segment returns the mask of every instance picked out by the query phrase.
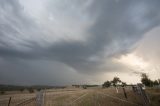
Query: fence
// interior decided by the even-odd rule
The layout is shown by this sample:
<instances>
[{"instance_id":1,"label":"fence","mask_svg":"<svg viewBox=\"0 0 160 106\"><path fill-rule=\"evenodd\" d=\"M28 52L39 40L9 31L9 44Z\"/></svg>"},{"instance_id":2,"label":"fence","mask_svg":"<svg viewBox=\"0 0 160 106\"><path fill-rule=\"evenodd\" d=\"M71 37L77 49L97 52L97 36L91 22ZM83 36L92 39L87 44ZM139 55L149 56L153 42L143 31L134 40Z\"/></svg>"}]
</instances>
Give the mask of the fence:
<instances>
[{"instance_id":1,"label":"fence","mask_svg":"<svg viewBox=\"0 0 160 106\"><path fill-rule=\"evenodd\" d=\"M21 95L13 95L9 97L7 94L3 99L1 96L0 101L0 106L18 106L16 105L23 106L26 106L24 105L23 104L24 103L25 105L25 103L28 104L26 103L31 104L28 106L34 106L36 105L31 105L32 103L35 104L34 102L35 102L33 98L35 98L35 96L31 94L32 95L27 95L25 94ZM19 104L23 103L22 104L22 105L20 105Z\"/></svg>"},{"instance_id":2,"label":"fence","mask_svg":"<svg viewBox=\"0 0 160 106\"><path fill-rule=\"evenodd\" d=\"M86 89L84 90L82 89L77 91L75 90L57 91L59 90L51 91L47 91L49 92L44 91L40 91L40 92L33 96L23 97L23 98L19 96L19 98L17 97L13 97L3 98L3 100L0 100L0 106L55 106L59 105L64 106L83 106L83 104L88 103L87 106L89 105L92 106L100 106L106 104L110 106L111 106L117 102L123 104L123 106L131 106L129 105L136 106L149 106L149 100L145 92L140 85L134 85L131 90L129 87L125 88L124 87L116 88L110 88L112 92L108 91L106 92L101 89L99 90L90 90ZM134 94L138 97L140 98L143 103L137 102L130 99L132 95L130 93ZM114 92L115 94L112 93ZM118 93L117 91L118 89Z\"/></svg>"},{"instance_id":3,"label":"fence","mask_svg":"<svg viewBox=\"0 0 160 106\"><path fill-rule=\"evenodd\" d=\"M141 99L143 103L143 106L149 106L150 101L148 96L143 88L141 84L136 85L135 87L135 85L132 87L135 94L137 94L137 97L138 95Z\"/></svg>"},{"instance_id":4,"label":"fence","mask_svg":"<svg viewBox=\"0 0 160 106\"><path fill-rule=\"evenodd\" d=\"M116 92L115 88L111 88L112 90L113 92L114 90L115 95L110 94L106 93L96 90L90 91L84 90L84 92L80 91L79 94L74 95L72 92L66 94L62 92L59 94L60 93L56 93L50 94L52 93L47 93L46 97L45 97L47 101L46 100L45 106L77 106L102 106L106 105L111 106L116 106L120 105L127 106L133 105L131 106L142 106L142 104L140 102L138 103L134 101L131 101L129 96L131 96L132 95L127 95L128 91L132 92L133 95L132 89L128 89L127 87L127 93L125 88L118 88L118 94L120 94L121 95L117 96L117 92ZM113 100L115 102L115 105L112 105L113 103L112 104ZM116 104L117 102L117 101L121 104Z\"/></svg>"},{"instance_id":5,"label":"fence","mask_svg":"<svg viewBox=\"0 0 160 106\"><path fill-rule=\"evenodd\" d=\"M17 106L36 106L36 98L35 97L30 99L29 99L22 102L16 105Z\"/></svg>"}]
</instances>

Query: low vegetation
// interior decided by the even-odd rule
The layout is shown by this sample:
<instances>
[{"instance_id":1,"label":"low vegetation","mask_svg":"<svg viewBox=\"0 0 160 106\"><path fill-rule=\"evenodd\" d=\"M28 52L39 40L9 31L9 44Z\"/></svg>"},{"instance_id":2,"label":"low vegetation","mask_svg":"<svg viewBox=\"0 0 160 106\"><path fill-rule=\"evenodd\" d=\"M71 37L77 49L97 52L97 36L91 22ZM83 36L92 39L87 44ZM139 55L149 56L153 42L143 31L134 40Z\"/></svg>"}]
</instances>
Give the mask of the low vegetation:
<instances>
[{"instance_id":1,"label":"low vegetation","mask_svg":"<svg viewBox=\"0 0 160 106\"><path fill-rule=\"evenodd\" d=\"M5 94L5 91L0 91L1 96L2 95Z\"/></svg>"}]
</instances>

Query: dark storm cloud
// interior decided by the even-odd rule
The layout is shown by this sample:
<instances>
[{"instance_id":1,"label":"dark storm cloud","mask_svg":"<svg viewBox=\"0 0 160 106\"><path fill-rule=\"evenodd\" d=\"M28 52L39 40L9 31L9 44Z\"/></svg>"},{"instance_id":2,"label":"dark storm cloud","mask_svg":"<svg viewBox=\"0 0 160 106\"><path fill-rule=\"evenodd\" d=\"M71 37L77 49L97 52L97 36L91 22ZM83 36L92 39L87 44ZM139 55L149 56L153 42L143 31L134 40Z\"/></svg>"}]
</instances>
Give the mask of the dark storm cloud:
<instances>
[{"instance_id":1,"label":"dark storm cloud","mask_svg":"<svg viewBox=\"0 0 160 106\"><path fill-rule=\"evenodd\" d=\"M85 78L86 77L79 75L78 77L77 74L73 71L71 70L66 66L60 63L53 61L47 61L41 60L35 61L37 60L28 61L21 59L8 59L6 60L0 59L0 63L1 71L0 69L1 74L0 81L1 85L3 83L8 84L33 85L37 84L40 85L58 85L71 84L83 81L84 82L88 80L83 78ZM64 70L66 71L63 71Z\"/></svg>"},{"instance_id":2,"label":"dark storm cloud","mask_svg":"<svg viewBox=\"0 0 160 106\"><path fill-rule=\"evenodd\" d=\"M35 36L32 35L38 34L36 31L38 27L36 26L34 21L30 18L29 18L28 14L25 14L23 10L23 7L20 5L18 0L11 1L9 0L1 0L0 3L0 24L0 55L6 57L6 56L13 57L18 57L23 58L27 57L28 58L35 54L30 54L33 52L26 52L25 50L36 48L36 45L38 48L38 45L36 39L31 39Z\"/></svg>"},{"instance_id":3,"label":"dark storm cloud","mask_svg":"<svg viewBox=\"0 0 160 106\"><path fill-rule=\"evenodd\" d=\"M87 16L88 20L94 20L93 24L88 28L84 31L89 35L83 35L86 41L85 42L74 40L61 40L53 44L44 39L47 35L42 31L47 31L47 27L46 30L41 23L37 24L34 19L29 16L29 14L25 13L23 8L20 4L18 0L1 0L0 3L0 53L0 57L7 61L11 60L22 59L26 59L27 63L33 60L39 60L56 61L65 64L79 72L86 73L97 72L102 70L109 71L117 70L117 67L122 67L112 62L111 59L114 55L124 54L129 51L136 42L141 39L143 34L147 31L159 25L160 19L160 14L159 9L160 1L158 0L151 1L151 0L94 0L91 3L85 11L84 11ZM57 12L57 14L66 8L64 16L72 15L75 20L82 16L83 16L83 12L77 13L76 10L80 9L79 2L80 1L74 2L72 0L59 7L61 11ZM7 77L5 70L6 65L2 65L3 61L1 61L1 76ZM21 68L16 69L16 67L21 67L17 64L10 68L16 70L21 70ZM32 71L39 69L31 68L34 66L28 66L28 70ZM52 13L53 10L49 8L47 11ZM21 66L27 67L25 63ZM53 34L49 36L58 36ZM7 64L11 66L14 62L11 62L12 64ZM47 67L45 63L43 67ZM51 39L55 39L52 37L48 38ZM107 61L107 64L103 63ZM65 20L67 21L68 16ZM47 72L48 69L44 70ZM85 3L83 1L81 4Z\"/></svg>"},{"instance_id":4,"label":"dark storm cloud","mask_svg":"<svg viewBox=\"0 0 160 106\"><path fill-rule=\"evenodd\" d=\"M89 68L97 70L97 65L102 64L103 59L101 58L96 61L89 61L89 58L96 56L100 57L98 56L104 55L104 51L106 55L112 55L119 54L127 52L134 43L141 39L142 35L147 31L153 28L159 24L160 13L158 4L160 4L160 2L158 1L134 1L122 0L118 1L110 0L101 0L99 1L94 1L89 11L91 16L97 15L96 21L95 22L93 26L88 30L91 35L90 36L87 40L87 44L83 44L80 42L59 42L59 44L51 46L50 50L54 57L56 57L61 61L67 64L76 68L81 69L85 71L89 71L88 67Z\"/></svg>"}]
</instances>

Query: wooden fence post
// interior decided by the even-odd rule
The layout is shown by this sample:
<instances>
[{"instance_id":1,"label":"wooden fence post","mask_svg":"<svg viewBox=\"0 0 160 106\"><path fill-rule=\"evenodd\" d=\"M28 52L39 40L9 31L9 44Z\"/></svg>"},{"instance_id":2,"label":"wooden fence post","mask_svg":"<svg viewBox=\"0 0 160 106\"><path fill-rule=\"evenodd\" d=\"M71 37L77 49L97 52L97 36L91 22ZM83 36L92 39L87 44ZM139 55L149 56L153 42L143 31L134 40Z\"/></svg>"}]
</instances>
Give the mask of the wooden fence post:
<instances>
[{"instance_id":1,"label":"wooden fence post","mask_svg":"<svg viewBox=\"0 0 160 106\"><path fill-rule=\"evenodd\" d=\"M46 99L45 101L46 95L46 87L43 93L43 106L47 105L46 104Z\"/></svg>"},{"instance_id":2,"label":"wooden fence post","mask_svg":"<svg viewBox=\"0 0 160 106\"><path fill-rule=\"evenodd\" d=\"M11 100L11 96L9 99L8 106L10 106Z\"/></svg>"},{"instance_id":3,"label":"wooden fence post","mask_svg":"<svg viewBox=\"0 0 160 106\"><path fill-rule=\"evenodd\" d=\"M118 88L116 86L116 91L118 94Z\"/></svg>"},{"instance_id":4,"label":"wooden fence post","mask_svg":"<svg viewBox=\"0 0 160 106\"><path fill-rule=\"evenodd\" d=\"M123 90L125 98L127 99L127 95L124 87L123 86Z\"/></svg>"},{"instance_id":5,"label":"wooden fence post","mask_svg":"<svg viewBox=\"0 0 160 106\"><path fill-rule=\"evenodd\" d=\"M43 91L42 89L41 91L37 93L36 98L36 106L45 106L44 102L46 101L44 101L45 97L44 99L45 93L44 89Z\"/></svg>"},{"instance_id":6,"label":"wooden fence post","mask_svg":"<svg viewBox=\"0 0 160 106\"><path fill-rule=\"evenodd\" d=\"M141 95L143 98L145 106L149 106L149 100L145 92L142 88L143 87L140 87L141 91Z\"/></svg>"}]
</instances>

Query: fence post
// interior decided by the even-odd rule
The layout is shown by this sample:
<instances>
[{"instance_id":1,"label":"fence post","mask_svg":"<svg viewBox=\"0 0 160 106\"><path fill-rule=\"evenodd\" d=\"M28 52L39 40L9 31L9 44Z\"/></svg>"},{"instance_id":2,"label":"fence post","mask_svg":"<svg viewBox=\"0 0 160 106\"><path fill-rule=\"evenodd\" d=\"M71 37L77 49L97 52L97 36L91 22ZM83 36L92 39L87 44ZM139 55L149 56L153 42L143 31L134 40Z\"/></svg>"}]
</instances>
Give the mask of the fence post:
<instances>
[{"instance_id":1,"label":"fence post","mask_svg":"<svg viewBox=\"0 0 160 106\"><path fill-rule=\"evenodd\" d=\"M44 91L42 89L41 91L37 93L36 98L36 106L44 106Z\"/></svg>"},{"instance_id":2,"label":"fence post","mask_svg":"<svg viewBox=\"0 0 160 106\"><path fill-rule=\"evenodd\" d=\"M145 106L149 106L149 99L146 94L145 90L142 89L142 86L138 85L139 89L138 89L140 92L141 97L143 101L143 105Z\"/></svg>"},{"instance_id":3,"label":"fence post","mask_svg":"<svg viewBox=\"0 0 160 106\"><path fill-rule=\"evenodd\" d=\"M118 94L118 88L116 86L116 91Z\"/></svg>"},{"instance_id":4,"label":"fence post","mask_svg":"<svg viewBox=\"0 0 160 106\"><path fill-rule=\"evenodd\" d=\"M36 106L45 106L46 103L45 102L46 90L42 90L36 94Z\"/></svg>"},{"instance_id":5,"label":"fence post","mask_svg":"<svg viewBox=\"0 0 160 106\"><path fill-rule=\"evenodd\" d=\"M127 95L124 87L123 86L123 90L125 98L127 99Z\"/></svg>"},{"instance_id":6,"label":"fence post","mask_svg":"<svg viewBox=\"0 0 160 106\"><path fill-rule=\"evenodd\" d=\"M47 105L46 104L45 98L46 96L46 87L43 93L43 106Z\"/></svg>"},{"instance_id":7,"label":"fence post","mask_svg":"<svg viewBox=\"0 0 160 106\"><path fill-rule=\"evenodd\" d=\"M8 106L10 106L11 100L11 96L9 99Z\"/></svg>"}]
</instances>

